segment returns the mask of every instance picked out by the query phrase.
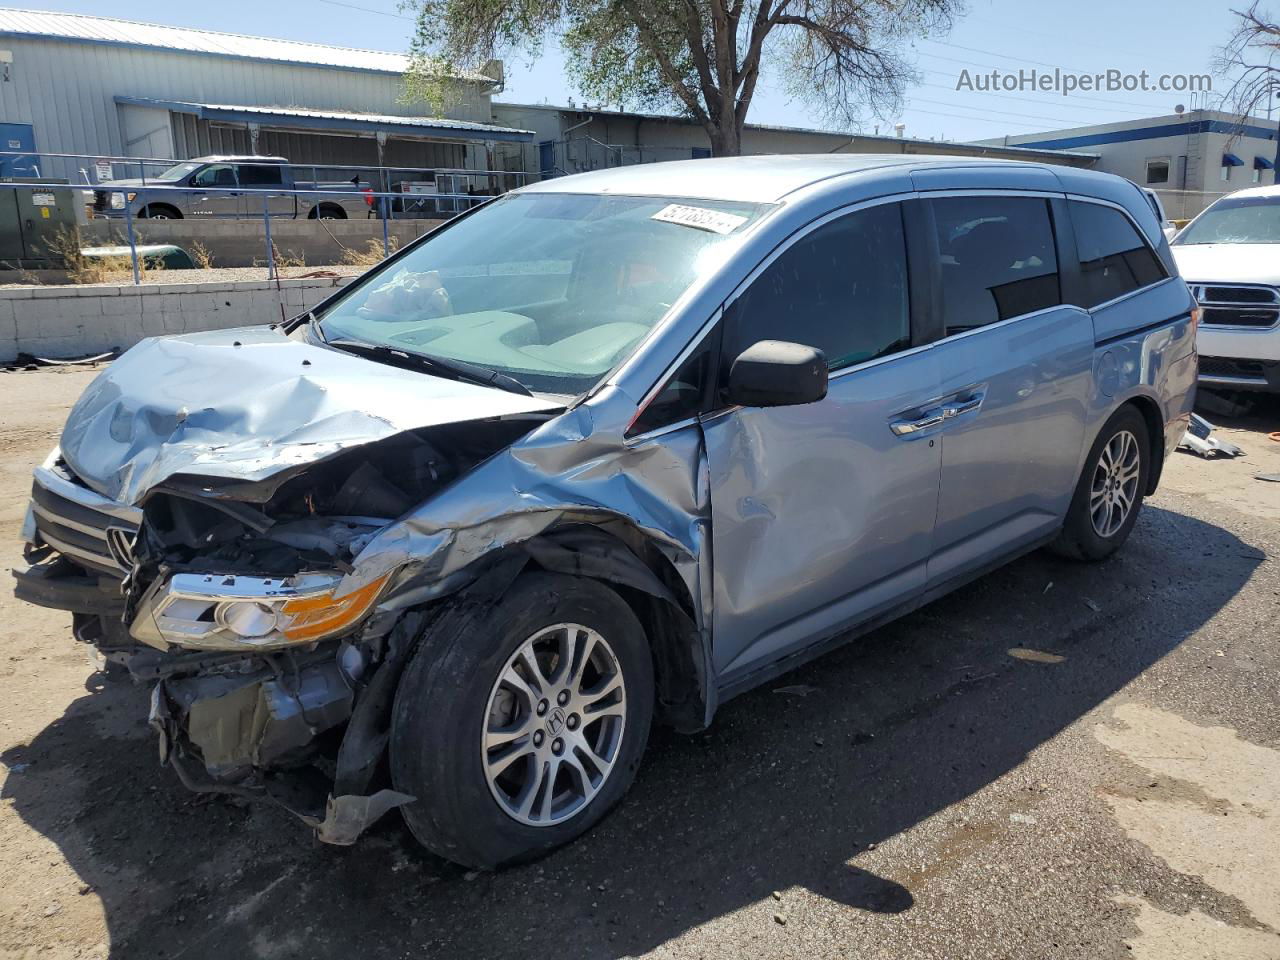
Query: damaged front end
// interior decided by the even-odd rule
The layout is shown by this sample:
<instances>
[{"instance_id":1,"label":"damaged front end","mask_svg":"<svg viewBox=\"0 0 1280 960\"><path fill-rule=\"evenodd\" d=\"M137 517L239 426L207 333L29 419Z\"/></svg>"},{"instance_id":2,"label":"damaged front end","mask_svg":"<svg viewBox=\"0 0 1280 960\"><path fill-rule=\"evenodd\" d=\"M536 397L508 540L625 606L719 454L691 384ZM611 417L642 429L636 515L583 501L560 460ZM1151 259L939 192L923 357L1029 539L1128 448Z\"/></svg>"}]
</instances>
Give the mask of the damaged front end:
<instances>
[{"instance_id":1,"label":"damaged front end","mask_svg":"<svg viewBox=\"0 0 1280 960\"><path fill-rule=\"evenodd\" d=\"M424 403L419 376L396 411L363 408L378 427L373 434L348 428L347 435L316 441L317 409L251 408L254 424L270 424L271 437L260 436L252 468L200 475L201 459L216 459L216 447L188 439L203 416L226 418L235 400L192 412L190 407L164 409L133 398L128 356L97 381L98 408L82 399L63 436L64 446L36 470L26 528L28 570L15 571L18 598L73 613L74 634L105 662L152 686L149 719L160 738L160 756L191 789L275 800L304 818L326 842L348 844L384 812L414 798L390 789L384 759L396 682L429 617L420 607L378 611L397 570L392 565L361 563L361 550L398 519L555 414L533 410L532 399L475 388L484 398L510 396L513 410L467 417L469 387L460 383L455 417L406 413L408 402ZM395 379L401 372L292 343L312 365L360 364L360 375ZM246 436L219 431L215 442L249 451ZM112 463L117 471L83 476L73 465ZM300 442L280 442L281 431L311 431ZM85 430L86 418L110 425L105 435ZM326 397L344 392L341 380L323 384ZM319 376L304 369L310 390Z\"/></svg>"}]
</instances>

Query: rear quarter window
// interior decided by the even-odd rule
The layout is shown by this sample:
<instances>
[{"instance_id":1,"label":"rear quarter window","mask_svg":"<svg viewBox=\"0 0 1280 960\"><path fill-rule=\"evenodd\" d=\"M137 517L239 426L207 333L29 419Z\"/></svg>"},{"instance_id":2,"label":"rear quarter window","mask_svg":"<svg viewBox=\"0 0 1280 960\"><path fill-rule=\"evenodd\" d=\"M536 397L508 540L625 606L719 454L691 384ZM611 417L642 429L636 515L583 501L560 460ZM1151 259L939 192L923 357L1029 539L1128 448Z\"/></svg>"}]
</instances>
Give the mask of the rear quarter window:
<instances>
[{"instance_id":1,"label":"rear quarter window","mask_svg":"<svg viewBox=\"0 0 1280 960\"><path fill-rule=\"evenodd\" d=\"M1117 209L1099 204L1072 200L1068 204L1075 235L1081 270L1081 281L1073 299L1086 309L1094 307L1165 279L1168 275L1159 258L1129 219Z\"/></svg>"}]
</instances>

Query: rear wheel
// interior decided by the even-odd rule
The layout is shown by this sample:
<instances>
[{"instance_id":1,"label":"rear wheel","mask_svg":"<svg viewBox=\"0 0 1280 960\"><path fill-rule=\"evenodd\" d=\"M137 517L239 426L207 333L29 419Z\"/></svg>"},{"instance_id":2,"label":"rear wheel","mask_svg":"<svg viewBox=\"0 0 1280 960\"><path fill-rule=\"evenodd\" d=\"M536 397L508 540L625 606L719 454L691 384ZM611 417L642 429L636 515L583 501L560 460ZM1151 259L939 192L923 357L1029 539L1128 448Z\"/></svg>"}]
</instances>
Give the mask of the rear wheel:
<instances>
[{"instance_id":1,"label":"rear wheel","mask_svg":"<svg viewBox=\"0 0 1280 960\"><path fill-rule=\"evenodd\" d=\"M310 210L309 219L346 219L346 212L341 207L330 204L322 204Z\"/></svg>"},{"instance_id":2,"label":"rear wheel","mask_svg":"<svg viewBox=\"0 0 1280 960\"><path fill-rule=\"evenodd\" d=\"M482 608L455 606L436 620L406 670L397 695L391 742L392 775L396 788L419 798L402 810L414 836L434 853L471 867L490 868L535 858L585 833L615 805L632 783L648 736L654 694L652 664L643 629L629 607L610 588L589 579L536 572L521 577L496 604Z\"/></svg>"},{"instance_id":3,"label":"rear wheel","mask_svg":"<svg viewBox=\"0 0 1280 960\"><path fill-rule=\"evenodd\" d=\"M153 204L145 207L138 213L141 218L154 219L181 219L181 214L174 208L166 206Z\"/></svg>"},{"instance_id":4,"label":"rear wheel","mask_svg":"<svg viewBox=\"0 0 1280 960\"><path fill-rule=\"evenodd\" d=\"M1057 552L1082 560L1102 560L1118 550L1128 538L1136 522L1151 471L1151 446L1146 422L1140 413L1132 407L1124 407L1107 422L1091 449L1071 503L1061 535L1054 545Z\"/></svg>"}]
</instances>

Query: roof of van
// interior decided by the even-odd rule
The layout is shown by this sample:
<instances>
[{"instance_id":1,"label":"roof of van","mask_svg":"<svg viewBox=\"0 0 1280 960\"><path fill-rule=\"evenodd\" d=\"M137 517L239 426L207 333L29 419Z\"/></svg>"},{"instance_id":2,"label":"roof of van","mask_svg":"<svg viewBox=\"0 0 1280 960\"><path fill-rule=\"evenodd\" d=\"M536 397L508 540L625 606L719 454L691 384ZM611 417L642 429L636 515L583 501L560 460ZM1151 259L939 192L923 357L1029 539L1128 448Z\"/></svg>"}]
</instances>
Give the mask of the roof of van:
<instances>
[{"instance_id":1,"label":"roof of van","mask_svg":"<svg viewBox=\"0 0 1280 960\"><path fill-rule=\"evenodd\" d=\"M985 167L1058 169L1046 164L991 158L908 154L807 154L730 157L631 165L540 181L522 189L531 192L579 193L605 193L642 196L672 196L732 201L774 202L795 191L829 178L910 168L947 167Z\"/></svg>"}]
</instances>

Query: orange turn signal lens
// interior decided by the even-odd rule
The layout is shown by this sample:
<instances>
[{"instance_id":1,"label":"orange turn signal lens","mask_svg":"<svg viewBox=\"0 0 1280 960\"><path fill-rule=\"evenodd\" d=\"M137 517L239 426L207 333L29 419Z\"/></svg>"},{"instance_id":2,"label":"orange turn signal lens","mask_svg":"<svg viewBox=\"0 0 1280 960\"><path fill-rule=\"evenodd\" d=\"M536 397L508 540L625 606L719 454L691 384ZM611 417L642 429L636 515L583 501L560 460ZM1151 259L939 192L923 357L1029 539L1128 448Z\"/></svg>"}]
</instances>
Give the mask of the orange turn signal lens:
<instances>
[{"instance_id":1,"label":"orange turn signal lens","mask_svg":"<svg viewBox=\"0 0 1280 960\"><path fill-rule=\"evenodd\" d=\"M331 592L288 600L281 609L283 625L280 631L291 641L317 640L338 632L354 624L368 612L390 578L389 573L335 600Z\"/></svg>"}]
</instances>

